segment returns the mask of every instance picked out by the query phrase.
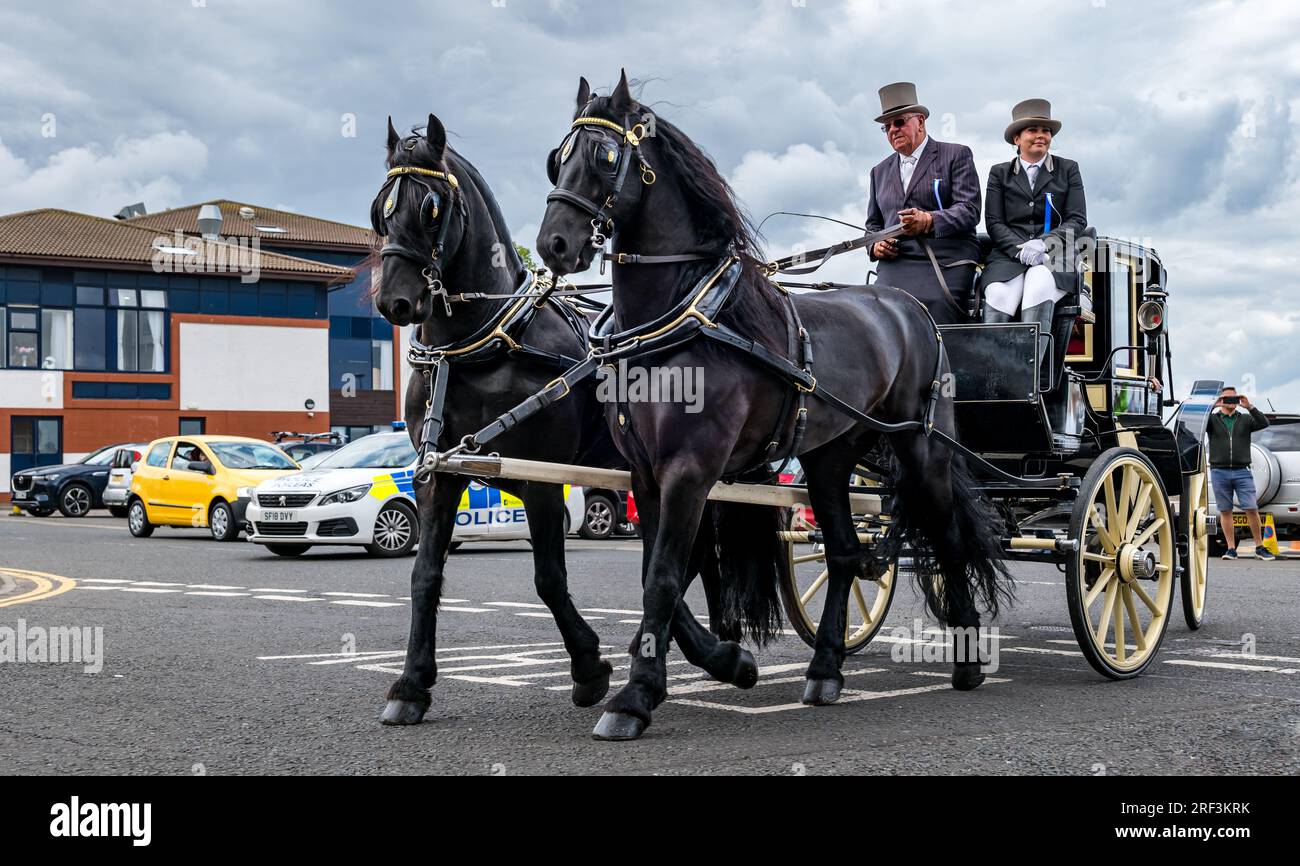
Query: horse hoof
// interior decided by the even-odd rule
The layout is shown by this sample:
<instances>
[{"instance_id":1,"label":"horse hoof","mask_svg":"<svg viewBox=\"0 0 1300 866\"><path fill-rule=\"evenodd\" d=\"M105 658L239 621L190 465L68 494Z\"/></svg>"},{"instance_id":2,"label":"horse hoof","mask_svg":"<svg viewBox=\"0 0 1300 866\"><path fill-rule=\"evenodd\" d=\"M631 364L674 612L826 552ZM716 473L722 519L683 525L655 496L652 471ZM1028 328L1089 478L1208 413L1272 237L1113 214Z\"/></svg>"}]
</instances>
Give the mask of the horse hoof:
<instances>
[{"instance_id":1,"label":"horse hoof","mask_svg":"<svg viewBox=\"0 0 1300 866\"><path fill-rule=\"evenodd\" d=\"M968 691L973 690L983 683L986 678L978 663L971 664L960 664L955 666L952 675L952 685L954 689L961 691Z\"/></svg>"},{"instance_id":2,"label":"horse hoof","mask_svg":"<svg viewBox=\"0 0 1300 866\"><path fill-rule=\"evenodd\" d=\"M608 691L612 670L612 666L607 662L601 662L602 670L598 675L582 682L575 682L572 691L572 701L575 706L583 708L593 706L602 700Z\"/></svg>"},{"instance_id":3,"label":"horse hoof","mask_svg":"<svg viewBox=\"0 0 1300 866\"><path fill-rule=\"evenodd\" d=\"M626 713L605 711L592 733L593 739L601 741L626 741L638 739L648 725L640 717Z\"/></svg>"},{"instance_id":4,"label":"horse hoof","mask_svg":"<svg viewBox=\"0 0 1300 866\"><path fill-rule=\"evenodd\" d=\"M416 702L393 699L388 699L380 719L381 723L385 725L412 725L419 724L423 719L427 708Z\"/></svg>"},{"instance_id":5,"label":"horse hoof","mask_svg":"<svg viewBox=\"0 0 1300 866\"><path fill-rule=\"evenodd\" d=\"M758 680L759 670L752 653L742 648L738 657L735 668L730 679L731 684L741 689L749 689L755 686Z\"/></svg>"},{"instance_id":6,"label":"horse hoof","mask_svg":"<svg viewBox=\"0 0 1300 866\"><path fill-rule=\"evenodd\" d=\"M840 698L842 685L839 681L832 679L808 679L802 700L803 704L816 706L833 704Z\"/></svg>"}]
</instances>

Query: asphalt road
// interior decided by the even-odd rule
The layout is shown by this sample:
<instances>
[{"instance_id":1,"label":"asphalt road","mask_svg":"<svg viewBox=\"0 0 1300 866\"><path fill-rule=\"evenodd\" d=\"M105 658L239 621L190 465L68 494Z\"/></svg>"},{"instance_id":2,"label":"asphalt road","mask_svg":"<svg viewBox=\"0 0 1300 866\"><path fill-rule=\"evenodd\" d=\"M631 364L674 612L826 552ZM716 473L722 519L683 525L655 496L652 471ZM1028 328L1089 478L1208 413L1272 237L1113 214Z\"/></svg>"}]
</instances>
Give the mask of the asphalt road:
<instances>
[{"instance_id":1,"label":"asphalt road","mask_svg":"<svg viewBox=\"0 0 1300 866\"><path fill-rule=\"evenodd\" d=\"M1062 576L1052 567L1016 565L1020 602L996 623L1003 635L995 679L971 694L948 689L946 664L893 661L890 643L875 643L845 664L853 700L821 709L798 704L809 650L794 636L758 651L761 682L747 693L702 679L674 654L669 697L641 742L597 743L588 736L601 710L572 707L557 631L533 594L527 544L468 545L452 556L439 632L440 677L426 724L388 729L377 722L386 690L400 668L408 625L410 560L374 560L362 554L318 549L299 559L279 559L248 543L215 544L203 532L161 530L148 540L131 539L122 520L0 516L0 627L102 627L103 670L86 674L83 664L0 663L0 773L242 774L806 773L1095 774L1267 774L1300 772L1300 562L1212 561L1208 624L1195 635L1186 629L1178 606L1159 658L1142 678L1111 683L1092 671L1073 644ZM619 665L639 614L639 541L573 542L568 563L572 594ZM920 609L910 585L897 594L889 625L910 628ZM693 590L689 601L701 612L704 600Z\"/></svg>"}]
</instances>

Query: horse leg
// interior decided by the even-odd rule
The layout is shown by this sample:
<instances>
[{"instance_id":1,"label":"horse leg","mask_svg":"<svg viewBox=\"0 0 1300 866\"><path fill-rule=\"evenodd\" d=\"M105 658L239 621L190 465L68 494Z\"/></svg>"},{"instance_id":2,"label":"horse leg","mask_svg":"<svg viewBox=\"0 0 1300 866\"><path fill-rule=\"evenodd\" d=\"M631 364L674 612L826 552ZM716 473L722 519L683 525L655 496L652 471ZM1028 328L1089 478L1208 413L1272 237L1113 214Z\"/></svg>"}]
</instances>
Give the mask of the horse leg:
<instances>
[{"instance_id":1,"label":"horse leg","mask_svg":"<svg viewBox=\"0 0 1300 866\"><path fill-rule=\"evenodd\" d=\"M860 575L862 567L860 546L853 523L849 494L849 482L856 459L856 453L840 443L834 442L801 456L801 463L805 470L810 502L825 543L828 586L825 603L816 634L813 657L807 670L803 703L811 705L829 705L839 699L843 684L842 666L846 655L845 648L848 601L853 582Z\"/></svg>"},{"instance_id":2,"label":"horse leg","mask_svg":"<svg viewBox=\"0 0 1300 866\"><path fill-rule=\"evenodd\" d=\"M592 733L597 740L629 740L638 738L650 724L653 711L667 696L666 653L675 614L679 611L686 569L689 565L693 543L711 483L702 472L680 468L680 461L659 482L658 513L672 514L673 520L656 521L654 536L646 535L641 636L635 651L627 684L607 702L605 712ZM639 493L643 486L634 481L634 490Z\"/></svg>"},{"instance_id":3,"label":"horse leg","mask_svg":"<svg viewBox=\"0 0 1300 866\"><path fill-rule=\"evenodd\" d=\"M908 514L905 519L914 522L922 537L920 542L931 549L933 558L918 554L918 573L930 612L954 632L952 687L963 691L976 689L985 679L979 657L979 636L980 618L974 595L973 573L982 569L987 572L987 594L996 595L995 582L999 572L991 564L989 550L981 545L974 526L963 527L961 516L978 508L978 492L967 489L958 489L958 474L952 454L944 444L918 434L906 434L894 445L904 472L899 491ZM935 578L942 581L941 594L934 586Z\"/></svg>"},{"instance_id":4,"label":"horse leg","mask_svg":"<svg viewBox=\"0 0 1300 866\"><path fill-rule=\"evenodd\" d=\"M437 612L442 587L445 562L454 528L455 515L468 480L462 476L435 474L430 482L417 487L416 496L419 525L419 545L411 576L411 625L403 674L390 687L380 722L389 725L419 724L431 704L430 689L436 681L436 664L435 655Z\"/></svg>"},{"instance_id":5,"label":"horse leg","mask_svg":"<svg viewBox=\"0 0 1300 866\"><path fill-rule=\"evenodd\" d=\"M571 659L571 675L573 680L572 701L578 707L592 706L605 697L613 667L600 657L599 637L577 610L569 593L564 555L564 522L566 510L563 488L555 484L528 483L520 486L531 536L537 594L550 610L561 633L565 647Z\"/></svg>"},{"instance_id":6,"label":"horse leg","mask_svg":"<svg viewBox=\"0 0 1300 866\"><path fill-rule=\"evenodd\" d=\"M722 639L715 633L722 611L718 584L720 580L716 555L712 547L712 528L702 523L696 536L682 592L686 591L696 575L700 575L706 593L711 629L705 629L693 615L684 598L679 602L673 621L671 634L689 663L703 670L717 681L731 684L743 689L752 688L757 682L758 668L752 653L739 645L739 639ZM638 506L644 540L652 540L658 531L659 519L657 491L633 491L638 503L645 502L645 506ZM628 655L635 657L640 646L642 632L640 627L629 644ZM648 556L642 556L642 582L644 587ZM711 515L706 505L704 520L709 520Z\"/></svg>"}]
</instances>

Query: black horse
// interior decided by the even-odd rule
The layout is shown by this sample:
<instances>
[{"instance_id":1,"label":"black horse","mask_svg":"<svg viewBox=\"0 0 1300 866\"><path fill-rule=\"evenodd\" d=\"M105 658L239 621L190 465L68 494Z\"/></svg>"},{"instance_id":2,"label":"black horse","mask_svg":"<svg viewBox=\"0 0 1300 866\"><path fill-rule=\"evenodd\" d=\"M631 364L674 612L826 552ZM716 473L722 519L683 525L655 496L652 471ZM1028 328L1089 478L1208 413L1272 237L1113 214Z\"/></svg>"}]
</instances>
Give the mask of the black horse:
<instances>
[{"instance_id":1,"label":"black horse","mask_svg":"<svg viewBox=\"0 0 1300 866\"><path fill-rule=\"evenodd\" d=\"M371 207L372 227L387 242L380 252L383 273L374 298L381 315L399 327L418 322L417 340L431 360L441 354L448 364L437 449L447 449L538 390L586 351L587 320L556 298L539 304L493 195L474 166L447 145L443 124L430 114L425 133L400 137L389 120L387 146L388 177ZM416 491L420 541L412 573L412 618L404 672L389 690L381 720L388 725L420 723L431 702L430 690L436 679L435 643L437 612L457 508L469 478L438 472ZM568 593L564 554L566 508L561 485L529 482L492 481L523 500L532 539L535 588L554 616L571 659L572 699L577 706L594 706L607 691L612 667L601 658L598 637L576 609ZM625 466L610 437L592 379L576 388L562 405L497 439L492 446L505 456L607 467ZM757 669L751 654L732 641L719 641L682 606L672 632L687 659L720 680L748 688L757 680ZM419 448L437 380L430 369L412 376L406 393L405 416L413 443ZM716 559L707 543L702 543L692 571L702 573L712 609L716 595ZM518 297L463 301L462 292Z\"/></svg>"},{"instance_id":2,"label":"black horse","mask_svg":"<svg viewBox=\"0 0 1300 866\"><path fill-rule=\"evenodd\" d=\"M682 404L641 402L621 407L627 423L615 428L617 444L632 465L633 488L642 518L646 564L642 630L662 645L682 590L694 534L710 488L722 477L761 468L796 441L817 522L825 534L830 584L802 699L809 704L829 704L840 697L848 596L854 579L879 572L880 559L860 548L848 499L850 476L859 460L880 443L879 430L833 407L818 394L832 394L853 409L890 424L930 418L936 430L953 435L953 403L935 387L948 369L934 323L922 305L903 291L874 285L786 297L769 279L758 259L754 231L713 162L677 128L633 99L625 73L610 96L594 98L585 79L580 82L573 128L547 165L554 184L536 246L551 271L565 275L587 269L606 234L613 238L613 304L617 328L632 329L654 322L717 280L736 280L715 320L774 356L817 361L800 438L791 382L744 351L703 336L708 328L637 363L705 370L703 412L690 415ZM896 466L893 547L908 543L928 607L941 621L954 626L978 627L977 598L996 616L999 602L1011 598L1010 580L999 560L996 523L957 455L921 426L886 436ZM777 509L749 507L747 527L719 525L719 533L746 532L751 556L766 563L742 590L758 637L770 634L779 618L776 587L784 561L777 539ZM610 700L594 734L600 740L638 737L667 693L664 657L642 653L634 659L628 684ZM977 660L954 667L953 687L972 690L984 680ZM800 351L799 321L810 339Z\"/></svg>"}]
</instances>

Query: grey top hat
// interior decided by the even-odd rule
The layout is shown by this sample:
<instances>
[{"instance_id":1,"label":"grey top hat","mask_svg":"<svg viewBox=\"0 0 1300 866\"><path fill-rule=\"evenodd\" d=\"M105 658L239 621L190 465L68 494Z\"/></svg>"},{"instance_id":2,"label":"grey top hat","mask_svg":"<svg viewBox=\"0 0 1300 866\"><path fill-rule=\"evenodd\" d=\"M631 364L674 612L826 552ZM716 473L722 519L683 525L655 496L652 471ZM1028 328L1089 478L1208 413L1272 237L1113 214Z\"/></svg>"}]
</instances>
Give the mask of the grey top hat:
<instances>
[{"instance_id":1,"label":"grey top hat","mask_svg":"<svg viewBox=\"0 0 1300 866\"><path fill-rule=\"evenodd\" d=\"M930 114L929 109L917 103L917 93L915 84L910 82L900 82L883 86L879 91L882 114L874 120L878 123L882 123L895 116L908 113L918 113L927 118Z\"/></svg>"},{"instance_id":2,"label":"grey top hat","mask_svg":"<svg viewBox=\"0 0 1300 866\"><path fill-rule=\"evenodd\" d=\"M1043 99L1027 99L1017 104L1012 110L1012 122L1006 129L1004 135L1007 144L1014 144L1015 137L1026 127L1038 125L1049 127L1054 137L1062 125L1060 121L1052 119L1050 101Z\"/></svg>"}]
</instances>

